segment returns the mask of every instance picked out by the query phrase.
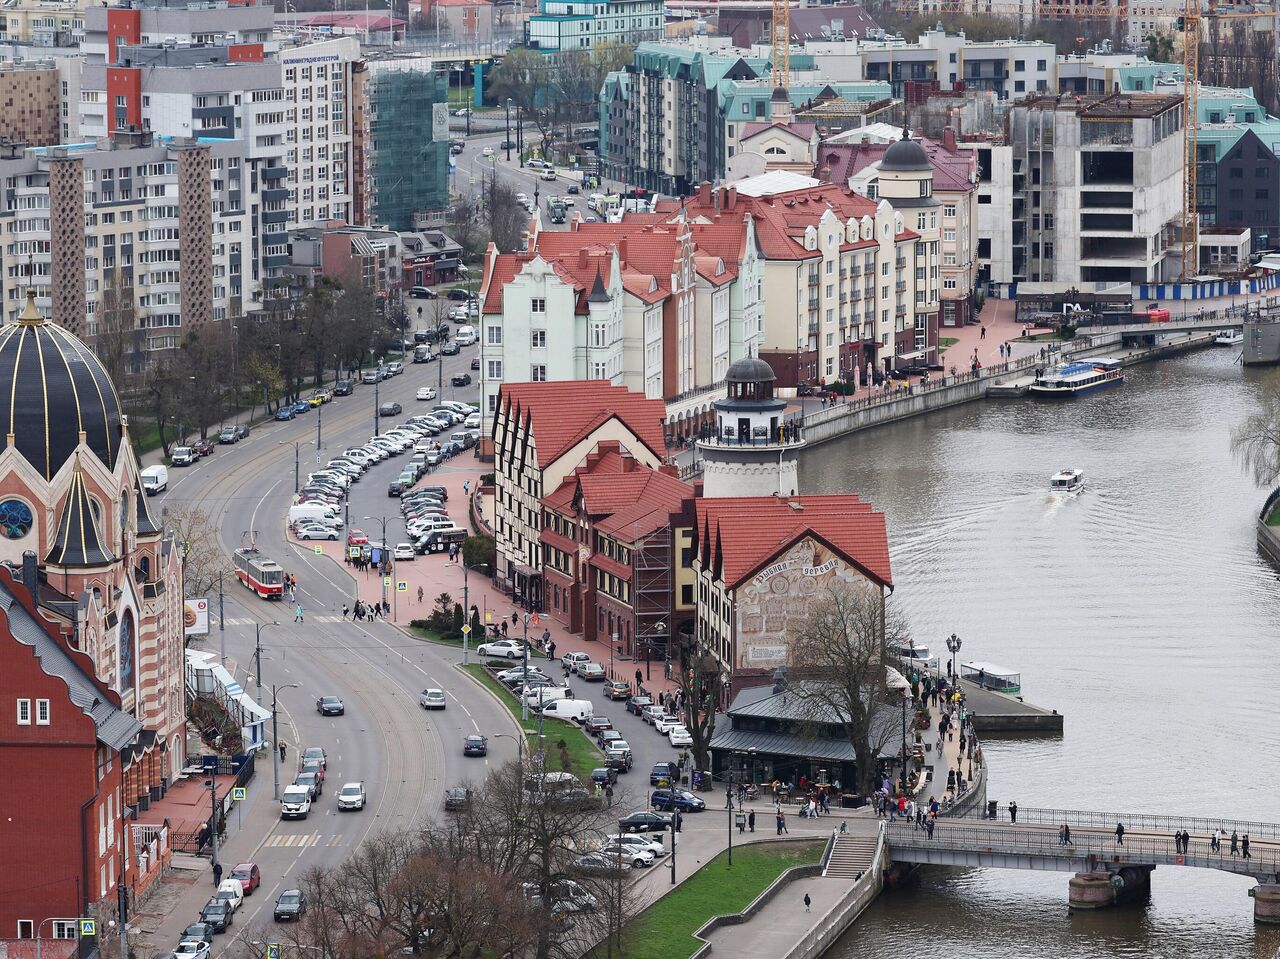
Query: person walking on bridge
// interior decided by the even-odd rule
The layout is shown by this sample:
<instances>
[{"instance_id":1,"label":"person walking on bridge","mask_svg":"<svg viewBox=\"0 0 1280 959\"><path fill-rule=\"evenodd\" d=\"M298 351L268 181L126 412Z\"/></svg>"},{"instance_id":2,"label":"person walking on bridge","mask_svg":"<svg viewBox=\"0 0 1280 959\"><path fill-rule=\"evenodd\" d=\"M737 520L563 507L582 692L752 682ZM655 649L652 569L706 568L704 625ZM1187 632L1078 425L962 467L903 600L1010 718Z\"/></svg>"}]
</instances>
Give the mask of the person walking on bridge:
<instances>
[{"instance_id":1,"label":"person walking on bridge","mask_svg":"<svg viewBox=\"0 0 1280 959\"><path fill-rule=\"evenodd\" d=\"M1221 830L1216 828L1211 835L1210 848L1212 852L1220 852Z\"/></svg>"},{"instance_id":2,"label":"person walking on bridge","mask_svg":"<svg viewBox=\"0 0 1280 959\"><path fill-rule=\"evenodd\" d=\"M1234 857L1239 854L1239 840L1238 833L1233 829L1230 839L1230 854Z\"/></svg>"},{"instance_id":3,"label":"person walking on bridge","mask_svg":"<svg viewBox=\"0 0 1280 959\"><path fill-rule=\"evenodd\" d=\"M1115 831L1116 841L1118 845L1123 845L1123 838L1125 830L1122 823L1118 823Z\"/></svg>"},{"instance_id":4,"label":"person walking on bridge","mask_svg":"<svg viewBox=\"0 0 1280 959\"><path fill-rule=\"evenodd\" d=\"M1018 809L1016 801L1014 801L1009 803L1010 824L1016 824L1017 820L1017 809Z\"/></svg>"},{"instance_id":5,"label":"person walking on bridge","mask_svg":"<svg viewBox=\"0 0 1280 959\"><path fill-rule=\"evenodd\" d=\"M1064 823L1063 830L1064 845L1073 845L1069 825Z\"/></svg>"},{"instance_id":6,"label":"person walking on bridge","mask_svg":"<svg viewBox=\"0 0 1280 959\"><path fill-rule=\"evenodd\" d=\"M1251 858L1250 847L1250 841L1249 836L1246 832L1243 836L1241 843L1242 853L1242 857L1246 859Z\"/></svg>"}]
</instances>

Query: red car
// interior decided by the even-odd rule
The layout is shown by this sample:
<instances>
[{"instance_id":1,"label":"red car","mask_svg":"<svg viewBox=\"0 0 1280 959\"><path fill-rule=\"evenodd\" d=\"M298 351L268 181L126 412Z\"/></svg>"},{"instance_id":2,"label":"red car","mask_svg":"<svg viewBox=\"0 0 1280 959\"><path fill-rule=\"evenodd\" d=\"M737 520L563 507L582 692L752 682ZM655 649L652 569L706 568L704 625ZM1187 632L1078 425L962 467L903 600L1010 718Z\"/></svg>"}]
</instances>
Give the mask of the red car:
<instances>
[{"instance_id":1,"label":"red car","mask_svg":"<svg viewBox=\"0 0 1280 959\"><path fill-rule=\"evenodd\" d=\"M210 455L215 451L215 446L213 442L207 439L203 439L193 444L193 450L198 456L203 457Z\"/></svg>"},{"instance_id":2,"label":"red car","mask_svg":"<svg viewBox=\"0 0 1280 959\"><path fill-rule=\"evenodd\" d=\"M480 360L478 357L472 359L470 369L473 370L480 370Z\"/></svg>"},{"instance_id":3,"label":"red car","mask_svg":"<svg viewBox=\"0 0 1280 959\"><path fill-rule=\"evenodd\" d=\"M364 545L368 545L369 541L368 537L361 529L353 528L348 532L347 541L347 545L351 546Z\"/></svg>"},{"instance_id":4,"label":"red car","mask_svg":"<svg viewBox=\"0 0 1280 959\"><path fill-rule=\"evenodd\" d=\"M236 865L227 878L237 879L242 883L244 894L249 896L261 883L261 878L259 868L255 863L247 862Z\"/></svg>"}]
</instances>

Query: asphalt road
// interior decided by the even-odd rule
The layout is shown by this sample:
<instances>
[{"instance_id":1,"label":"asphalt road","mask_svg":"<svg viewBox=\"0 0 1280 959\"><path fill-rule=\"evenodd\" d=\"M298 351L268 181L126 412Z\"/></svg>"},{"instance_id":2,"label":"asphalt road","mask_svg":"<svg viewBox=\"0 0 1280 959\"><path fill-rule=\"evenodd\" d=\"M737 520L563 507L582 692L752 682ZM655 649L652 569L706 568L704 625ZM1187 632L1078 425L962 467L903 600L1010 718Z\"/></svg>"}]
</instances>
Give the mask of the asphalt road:
<instances>
[{"instance_id":1,"label":"asphalt road","mask_svg":"<svg viewBox=\"0 0 1280 959\"><path fill-rule=\"evenodd\" d=\"M291 687L278 690L280 737L290 749L280 772L281 788L292 780L300 747L321 746L329 753L325 788L307 820L283 822L276 815L270 762L260 761L243 811L244 823L222 856L225 868L250 858L262 869L263 886L239 912L231 933L246 940L261 938L278 891L295 885L309 867L338 865L372 831L405 827L439 815L445 787L469 779L480 780L493 765L516 758L513 740L493 739L489 759L464 759L460 741L465 734L516 731L506 709L455 669L461 654L452 648L416 641L389 624L342 621L340 608L355 592L345 567L287 542L286 515L294 484L295 447L304 474L315 462L316 417L323 416L321 460L350 445L366 442L374 430L374 388L359 385L353 393L292 421L255 427L247 440L218 450L192 468L171 468L169 490L148 503L157 515L169 503L195 505L208 512L228 553L255 534L259 548L298 576L304 622L295 624L293 605L257 599L229 576L225 584L225 650L242 684L269 708L270 688L256 695L252 664L256 626L261 626L262 670L267 683ZM437 364L408 365L404 374L379 384L379 402L399 401L405 415L380 421L383 428L413 415L416 388L438 382ZM366 499L381 494L377 516L387 512L386 482L404 459L393 456L352 486L358 493L350 515L365 515ZM210 884L199 883L182 900L154 939L173 943L209 894ZM365 782L369 800L364 811L337 814L335 797L343 782ZM430 685L445 689L450 703L444 712L425 713L418 705L419 692ZM347 706L343 717L320 717L314 706L320 695L340 695ZM475 348L443 360L446 399L451 396L447 378L468 368ZM201 646L217 651L221 644L215 615L212 633ZM459 399L475 401L475 384L452 392ZM227 937L219 937L215 952L224 949Z\"/></svg>"},{"instance_id":2,"label":"asphalt road","mask_svg":"<svg viewBox=\"0 0 1280 959\"><path fill-rule=\"evenodd\" d=\"M499 181L532 198L537 193L542 215L542 228L548 230L567 230L568 224L552 224L547 214L546 202L549 196L557 196L573 203L573 207L587 217L595 216L586 206L586 195L572 195L567 192L571 181L561 176L554 181L545 181L540 178L540 171L520 166L517 151L510 151L512 160L506 161L507 151L498 148L506 138L504 128L493 132L486 132L474 129L471 137L457 137L465 142L462 153L453 158L456 162L453 189L459 193L477 193L490 174L496 171ZM495 150L493 158L483 156L484 147L491 147ZM527 125L525 135L528 144L532 127ZM514 126L511 139L515 140Z\"/></svg>"}]
</instances>

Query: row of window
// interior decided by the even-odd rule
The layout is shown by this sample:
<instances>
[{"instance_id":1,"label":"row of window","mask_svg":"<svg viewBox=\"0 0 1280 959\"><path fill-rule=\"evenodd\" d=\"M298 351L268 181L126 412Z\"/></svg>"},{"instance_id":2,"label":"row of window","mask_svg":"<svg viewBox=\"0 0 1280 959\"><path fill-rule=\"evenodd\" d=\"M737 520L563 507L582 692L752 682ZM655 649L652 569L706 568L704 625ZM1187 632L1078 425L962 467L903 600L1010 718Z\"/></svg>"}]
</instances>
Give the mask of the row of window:
<instances>
[{"instance_id":1,"label":"row of window","mask_svg":"<svg viewBox=\"0 0 1280 959\"><path fill-rule=\"evenodd\" d=\"M78 920L70 920L58 919L51 922L53 939L76 939L78 928ZM31 919L18 919L17 924L17 934L16 938L29 940L35 938L36 921Z\"/></svg>"},{"instance_id":2,"label":"row of window","mask_svg":"<svg viewBox=\"0 0 1280 959\"><path fill-rule=\"evenodd\" d=\"M35 708L33 713L33 700L28 698L18 698L16 702L16 720L18 725L28 726L32 724L34 718L35 725L50 725L50 699L34 699Z\"/></svg>"}]
</instances>

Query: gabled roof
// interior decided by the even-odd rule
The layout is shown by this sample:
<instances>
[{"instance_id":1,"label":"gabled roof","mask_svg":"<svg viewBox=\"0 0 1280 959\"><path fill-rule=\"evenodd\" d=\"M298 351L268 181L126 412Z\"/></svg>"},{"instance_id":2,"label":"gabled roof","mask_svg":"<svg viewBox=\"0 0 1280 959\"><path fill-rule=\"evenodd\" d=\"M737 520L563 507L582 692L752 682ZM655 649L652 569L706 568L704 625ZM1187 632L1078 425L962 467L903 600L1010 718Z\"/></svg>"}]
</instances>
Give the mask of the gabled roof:
<instances>
[{"instance_id":1,"label":"gabled roof","mask_svg":"<svg viewBox=\"0 0 1280 959\"><path fill-rule=\"evenodd\" d=\"M97 740L116 751L128 746L143 729L140 722L114 704L94 679L58 639L51 635L13 594L8 575L0 578L0 606L7 618L8 631L17 642L32 649L42 670L48 675L58 677L66 683L70 701L95 721Z\"/></svg>"},{"instance_id":2,"label":"gabled roof","mask_svg":"<svg viewBox=\"0 0 1280 959\"><path fill-rule=\"evenodd\" d=\"M500 389L499 405L507 417L518 422L518 432L533 433L539 468L545 468L609 420L618 419L657 457L665 460L666 450L663 423L666 414L665 403L660 399L651 400L641 394L602 380L585 381L556 381L503 384Z\"/></svg>"},{"instance_id":3,"label":"gabled roof","mask_svg":"<svg viewBox=\"0 0 1280 959\"><path fill-rule=\"evenodd\" d=\"M89 567L107 565L115 558L100 533L92 509L92 505L85 487L83 475L77 459L63 508L61 520L53 543L45 560L48 564L64 567Z\"/></svg>"},{"instance_id":4,"label":"gabled roof","mask_svg":"<svg viewBox=\"0 0 1280 959\"><path fill-rule=\"evenodd\" d=\"M695 542L701 563L732 589L805 535L813 534L872 579L887 587L893 585L885 518L853 494L817 496L700 498L696 505Z\"/></svg>"},{"instance_id":5,"label":"gabled roof","mask_svg":"<svg viewBox=\"0 0 1280 959\"><path fill-rule=\"evenodd\" d=\"M147 498L139 484L135 480L135 487L134 496L136 504L136 526L138 535L152 535L159 534L162 530L154 521L150 513Z\"/></svg>"},{"instance_id":6,"label":"gabled roof","mask_svg":"<svg viewBox=\"0 0 1280 959\"><path fill-rule=\"evenodd\" d=\"M834 184L844 184L853 176L872 164L880 162L895 143L824 143L819 146L814 176ZM977 152L970 150L948 151L940 142L926 138L919 138L911 142L918 143L927 156L933 169L933 192L967 192L976 188L971 177L976 170Z\"/></svg>"}]
</instances>

